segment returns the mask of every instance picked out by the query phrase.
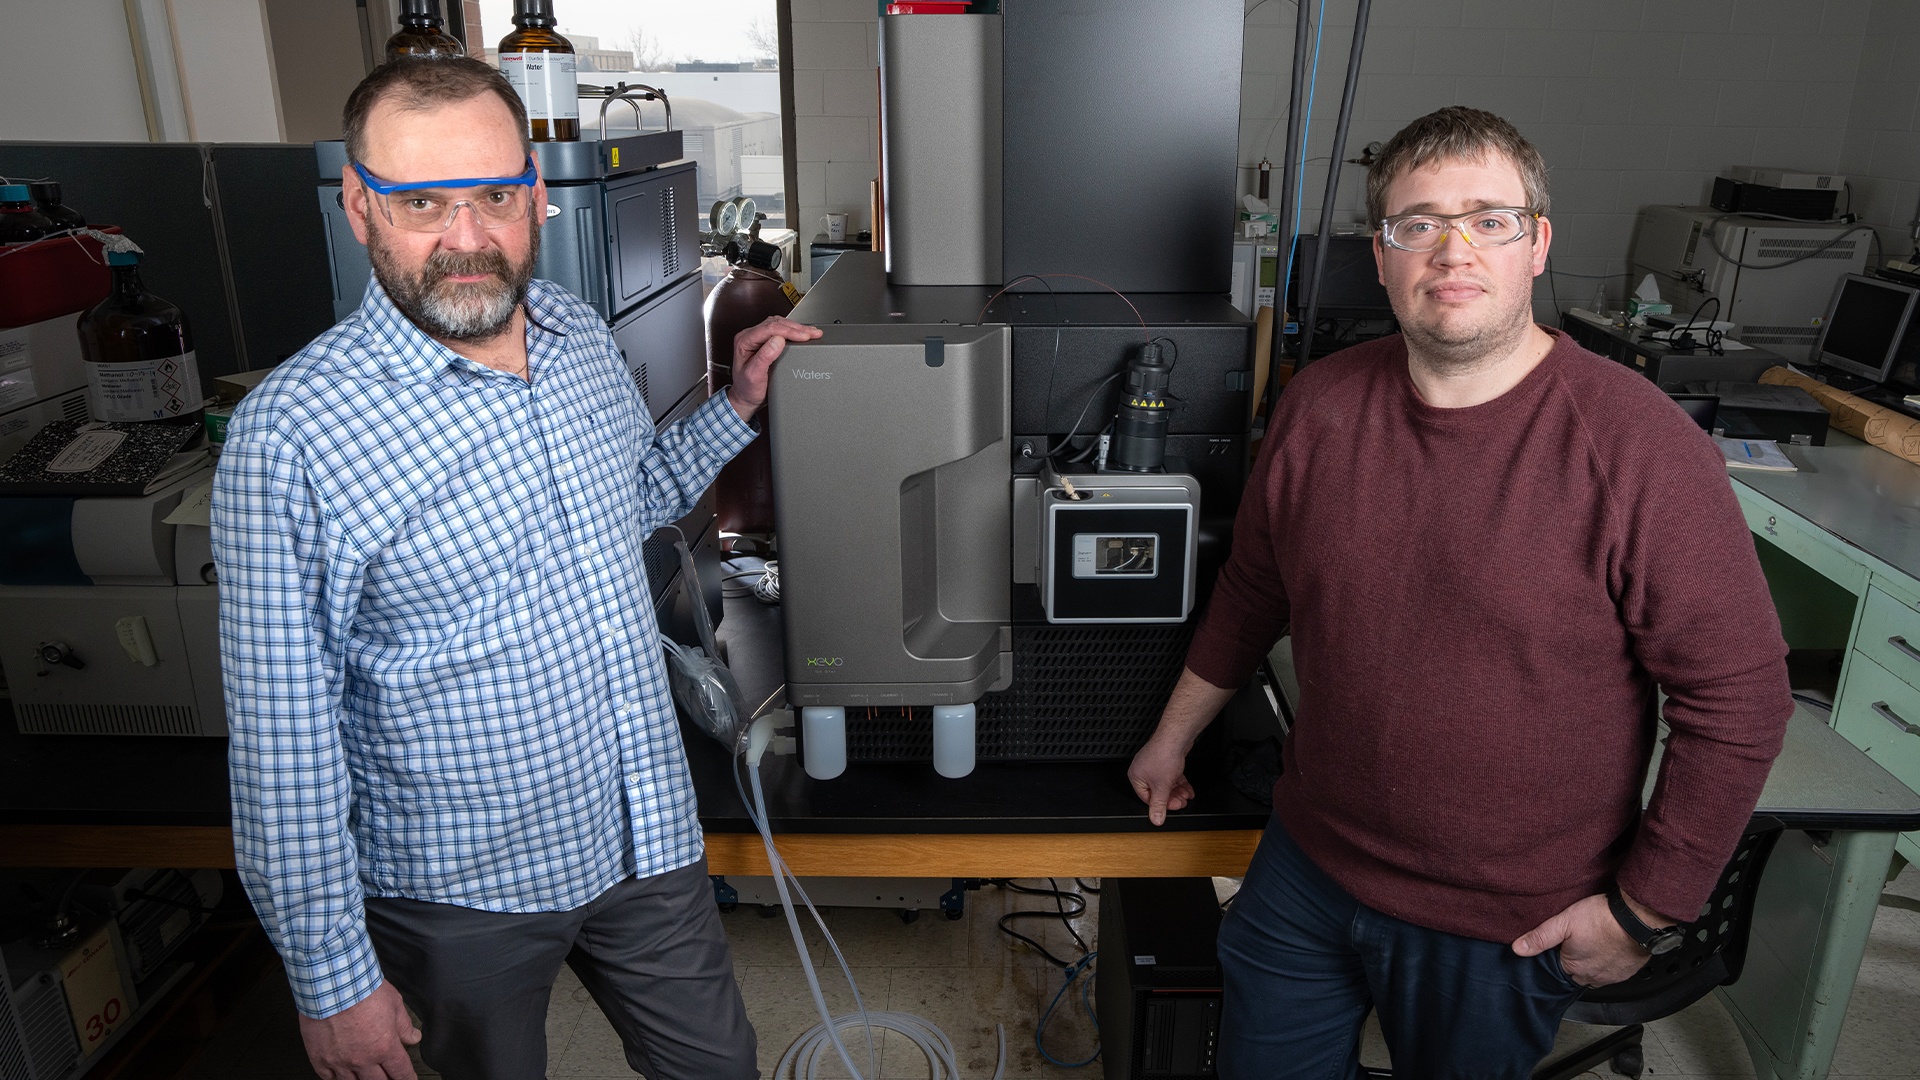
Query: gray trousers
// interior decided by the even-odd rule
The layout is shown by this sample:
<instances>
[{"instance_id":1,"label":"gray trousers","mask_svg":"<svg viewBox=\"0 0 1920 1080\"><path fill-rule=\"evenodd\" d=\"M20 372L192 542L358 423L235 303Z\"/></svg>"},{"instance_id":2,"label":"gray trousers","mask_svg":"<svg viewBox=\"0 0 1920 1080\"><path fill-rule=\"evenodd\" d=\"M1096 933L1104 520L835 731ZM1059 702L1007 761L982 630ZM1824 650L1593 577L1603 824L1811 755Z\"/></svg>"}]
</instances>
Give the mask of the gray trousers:
<instances>
[{"instance_id":1,"label":"gray trousers","mask_svg":"<svg viewBox=\"0 0 1920 1080\"><path fill-rule=\"evenodd\" d=\"M384 972L421 1019L423 1060L450 1080L536 1080L546 1075L545 1025L550 994L562 961L573 969L622 1038L628 1063L650 1080L732 1080L758 1077L756 1039L746 1014L704 860L691 866L649 878L628 878L577 910L551 913L503 914L407 899L370 897L366 903L368 927Z\"/></svg>"}]
</instances>

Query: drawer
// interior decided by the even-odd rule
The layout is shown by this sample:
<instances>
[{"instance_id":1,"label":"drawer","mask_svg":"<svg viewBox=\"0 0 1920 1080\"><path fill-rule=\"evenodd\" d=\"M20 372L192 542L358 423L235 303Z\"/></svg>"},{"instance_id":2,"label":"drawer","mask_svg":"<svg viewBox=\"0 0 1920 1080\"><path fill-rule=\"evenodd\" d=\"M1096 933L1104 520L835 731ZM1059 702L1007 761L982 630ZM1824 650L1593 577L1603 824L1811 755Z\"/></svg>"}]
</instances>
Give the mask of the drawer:
<instances>
[{"instance_id":1,"label":"drawer","mask_svg":"<svg viewBox=\"0 0 1920 1080\"><path fill-rule=\"evenodd\" d=\"M1751 531L1856 596L1867 587L1868 568L1845 542L1793 514L1778 510L1765 496L1741 483L1739 477L1733 477L1733 486L1745 519Z\"/></svg>"},{"instance_id":2,"label":"drawer","mask_svg":"<svg viewBox=\"0 0 1920 1080\"><path fill-rule=\"evenodd\" d=\"M1854 648L1912 687L1920 688L1920 613L1897 597L1878 588L1869 588L1854 643ZM1911 722L1920 723L1920 717L1908 717Z\"/></svg>"},{"instance_id":3,"label":"drawer","mask_svg":"<svg viewBox=\"0 0 1920 1080\"><path fill-rule=\"evenodd\" d=\"M1836 730L1907 786L1920 790L1920 692L1858 652L1851 658L1835 721Z\"/></svg>"}]
</instances>

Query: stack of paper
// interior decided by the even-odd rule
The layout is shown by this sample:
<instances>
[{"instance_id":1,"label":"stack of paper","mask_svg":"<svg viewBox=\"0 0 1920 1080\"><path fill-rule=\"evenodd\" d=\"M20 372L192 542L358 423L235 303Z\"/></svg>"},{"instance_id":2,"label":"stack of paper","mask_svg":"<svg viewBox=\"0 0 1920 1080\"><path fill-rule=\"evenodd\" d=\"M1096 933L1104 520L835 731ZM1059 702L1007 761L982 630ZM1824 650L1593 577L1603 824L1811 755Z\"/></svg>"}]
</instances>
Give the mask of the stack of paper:
<instances>
[{"instance_id":1,"label":"stack of paper","mask_svg":"<svg viewBox=\"0 0 1920 1080\"><path fill-rule=\"evenodd\" d=\"M1714 436L1714 441L1721 451L1729 467L1773 471L1797 471L1797 467L1783 452L1777 442L1769 440L1746 440Z\"/></svg>"}]
</instances>

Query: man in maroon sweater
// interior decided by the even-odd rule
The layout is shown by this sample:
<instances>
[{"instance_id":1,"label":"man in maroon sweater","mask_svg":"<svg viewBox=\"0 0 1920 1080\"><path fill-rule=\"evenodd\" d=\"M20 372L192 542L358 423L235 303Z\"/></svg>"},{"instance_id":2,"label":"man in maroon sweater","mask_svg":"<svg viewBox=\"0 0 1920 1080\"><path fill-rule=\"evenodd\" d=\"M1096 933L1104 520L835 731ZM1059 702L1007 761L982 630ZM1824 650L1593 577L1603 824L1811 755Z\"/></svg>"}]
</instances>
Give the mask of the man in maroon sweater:
<instances>
[{"instance_id":1,"label":"man in maroon sweater","mask_svg":"<svg viewBox=\"0 0 1920 1080\"><path fill-rule=\"evenodd\" d=\"M1377 1009L1400 1076L1524 1076L1550 1048L1558 1021L1582 988L1626 979L1647 960L1650 932L1696 918L1752 811L1792 709L1777 618L1719 453L1653 383L1532 322L1531 280L1543 271L1551 236L1545 168L1537 151L1500 117L1455 106L1416 120L1390 142L1367 176L1376 261L1403 333L1333 355L1304 370L1279 399L1237 520L1232 551L1160 724L1128 772L1155 825L1193 797L1182 764L1195 739L1289 626L1301 695L1268 830L1220 935L1226 990L1220 1075L1234 1077L1353 1076L1361 1021ZM1658 685L1671 734L1654 794L1643 813L1640 798L1655 734L1646 718Z\"/></svg>"}]
</instances>

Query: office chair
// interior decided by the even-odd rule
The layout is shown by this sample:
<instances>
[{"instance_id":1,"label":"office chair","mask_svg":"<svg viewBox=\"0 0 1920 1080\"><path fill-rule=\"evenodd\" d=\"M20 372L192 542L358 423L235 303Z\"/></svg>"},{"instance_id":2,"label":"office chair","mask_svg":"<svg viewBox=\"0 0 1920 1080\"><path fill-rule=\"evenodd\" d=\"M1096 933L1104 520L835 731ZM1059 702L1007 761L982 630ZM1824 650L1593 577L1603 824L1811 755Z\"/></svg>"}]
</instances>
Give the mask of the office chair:
<instances>
[{"instance_id":1,"label":"office chair","mask_svg":"<svg viewBox=\"0 0 1920 1080\"><path fill-rule=\"evenodd\" d=\"M1587 1044L1541 1064L1533 1071L1532 1080L1572 1080L1595 1066L1608 1062L1615 1073L1638 1079L1644 1070L1643 1041L1646 1023L1671 1015L1698 1001L1716 987L1736 982L1744 967L1755 895L1767 860L1783 828L1779 820L1757 817L1747 828L1698 918L1688 924L1683 945L1650 961L1637 975L1620 983L1589 989L1571 1007L1564 1019L1586 1024L1621 1027ZM1362 1067L1366 1080L1391 1080L1391 1071Z\"/></svg>"}]
</instances>

